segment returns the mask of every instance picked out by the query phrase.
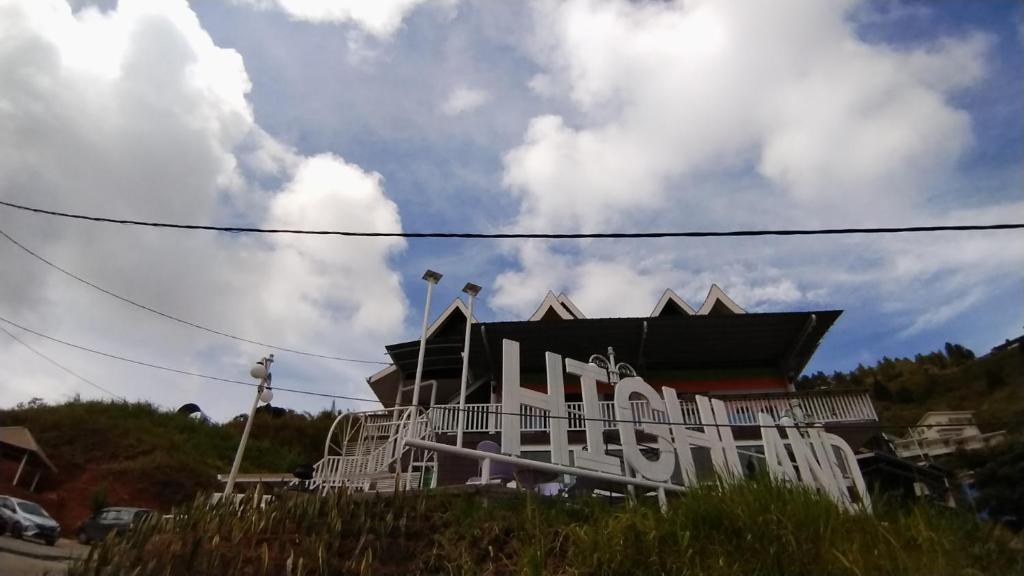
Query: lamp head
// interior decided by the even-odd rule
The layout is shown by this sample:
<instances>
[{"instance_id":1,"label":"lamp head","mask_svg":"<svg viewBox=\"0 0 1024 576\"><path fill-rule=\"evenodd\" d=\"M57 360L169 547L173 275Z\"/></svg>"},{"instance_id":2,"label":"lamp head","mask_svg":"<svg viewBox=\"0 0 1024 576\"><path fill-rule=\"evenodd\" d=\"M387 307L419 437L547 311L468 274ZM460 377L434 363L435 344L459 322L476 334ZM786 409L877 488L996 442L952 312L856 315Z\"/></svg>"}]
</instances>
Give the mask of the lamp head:
<instances>
[{"instance_id":1,"label":"lamp head","mask_svg":"<svg viewBox=\"0 0 1024 576\"><path fill-rule=\"evenodd\" d=\"M482 288L479 286L472 283L466 283L462 290L465 293L469 295L474 297L479 294Z\"/></svg>"},{"instance_id":2,"label":"lamp head","mask_svg":"<svg viewBox=\"0 0 1024 576\"><path fill-rule=\"evenodd\" d=\"M263 361L259 361L251 368L250 373L251 377L257 379L262 380L266 378L268 374L266 367Z\"/></svg>"},{"instance_id":3,"label":"lamp head","mask_svg":"<svg viewBox=\"0 0 1024 576\"><path fill-rule=\"evenodd\" d=\"M432 284L436 284L440 281L443 276L442 274L432 270L428 269L423 275L422 279Z\"/></svg>"},{"instance_id":4,"label":"lamp head","mask_svg":"<svg viewBox=\"0 0 1024 576\"><path fill-rule=\"evenodd\" d=\"M270 388L267 388L260 392L259 398L261 402L265 403L269 403L273 400L274 394Z\"/></svg>"}]
</instances>

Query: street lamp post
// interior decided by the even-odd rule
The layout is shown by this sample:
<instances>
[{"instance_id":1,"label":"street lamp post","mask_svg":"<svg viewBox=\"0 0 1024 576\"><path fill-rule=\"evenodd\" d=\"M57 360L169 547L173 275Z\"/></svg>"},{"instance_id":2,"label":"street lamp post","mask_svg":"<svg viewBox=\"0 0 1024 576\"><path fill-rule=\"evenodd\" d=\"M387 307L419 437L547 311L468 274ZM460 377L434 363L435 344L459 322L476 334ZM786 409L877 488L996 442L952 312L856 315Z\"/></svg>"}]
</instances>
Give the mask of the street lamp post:
<instances>
[{"instance_id":1,"label":"street lamp post","mask_svg":"<svg viewBox=\"0 0 1024 576\"><path fill-rule=\"evenodd\" d=\"M226 500L232 494L256 410L260 402L268 403L272 401L273 397L271 386L271 378L270 367L274 360L274 355L270 354L256 363L249 372L251 376L260 381L236 454L222 499Z\"/></svg>"},{"instance_id":2,"label":"street lamp post","mask_svg":"<svg viewBox=\"0 0 1024 576\"><path fill-rule=\"evenodd\" d=\"M414 385L412 405L414 409L418 407L418 403L425 355L425 344L429 322L429 314L431 303L433 287L442 279L442 274L428 269L424 274L422 278L427 282L427 290L422 327L419 351Z\"/></svg>"},{"instance_id":3,"label":"street lamp post","mask_svg":"<svg viewBox=\"0 0 1024 576\"><path fill-rule=\"evenodd\" d=\"M466 324L460 391L460 400L458 417L457 440L456 446L461 448L463 445L463 439L466 414L465 415L468 374L471 329L474 301L482 287L468 282L463 288L463 292L468 295L468 310Z\"/></svg>"},{"instance_id":4,"label":"street lamp post","mask_svg":"<svg viewBox=\"0 0 1024 576\"><path fill-rule=\"evenodd\" d=\"M414 382L412 403L408 435L412 438L418 427L418 408L419 396L425 357L425 349L433 287L442 279L442 274L429 269L424 274L422 279L427 282L427 290L421 334L416 373ZM410 451L410 459L405 484L407 491L411 486L411 478L415 462L414 451Z\"/></svg>"}]
</instances>

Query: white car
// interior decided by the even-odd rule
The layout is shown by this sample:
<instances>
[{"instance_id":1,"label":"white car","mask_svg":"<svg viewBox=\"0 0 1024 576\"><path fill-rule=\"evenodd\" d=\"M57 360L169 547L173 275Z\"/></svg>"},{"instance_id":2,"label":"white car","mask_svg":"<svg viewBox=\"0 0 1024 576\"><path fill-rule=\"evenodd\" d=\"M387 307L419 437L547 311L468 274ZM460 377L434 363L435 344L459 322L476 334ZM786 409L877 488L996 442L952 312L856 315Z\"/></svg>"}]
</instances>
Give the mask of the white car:
<instances>
[{"instance_id":1,"label":"white car","mask_svg":"<svg viewBox=\"0 0 1024 576\"><path fill-rule=\"evenodd\" d=\"M60 533L60 526L43 508L32 502L12 497L0 495L0 526L14 538L33 537L42 540L49 545L54 545L58 540Z\"/></svg>"}]
</instances>

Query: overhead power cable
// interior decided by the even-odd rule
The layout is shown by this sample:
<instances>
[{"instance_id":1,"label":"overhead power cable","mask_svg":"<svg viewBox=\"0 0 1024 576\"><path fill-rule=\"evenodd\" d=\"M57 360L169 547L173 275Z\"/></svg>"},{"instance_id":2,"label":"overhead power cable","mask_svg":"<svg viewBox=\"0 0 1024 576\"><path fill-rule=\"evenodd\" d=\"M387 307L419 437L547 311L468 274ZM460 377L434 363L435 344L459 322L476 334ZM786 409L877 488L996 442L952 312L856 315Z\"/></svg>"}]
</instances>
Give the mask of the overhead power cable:
<instances>
[{"instance_id":1,"label":"overhead power cable","mask_svg":"<svg viewBox=\"0 0 1024 576\"><path fill-rule=\"evenodd\" d=\"M16 342L58 368L98 390L105 393L114 398L119 400L126 401L124 397L117 395L106 388L88 379L60 363L22 340L2 326L0 326L0 330L5 333Z\"/></svg>"},{"instance_id":2,"label":"overhead power cable","mask_svg":"<svg viewBox=\"0 0 1024 576\"><path fill-rule=\"evenodd\" d=\"M98 350L56 338L24 326L0 316L0 321L40 337L72 348L129 363L163 371L221 382L241 385L258 388L259 384L188 371L160 365ZM844 429L853 430L903 430L913 428L937 428L949 426L944 424L905 424L895 425L873 424L861 424L844 422L839 425ZM287 387L273 386L272 390L319 397L381 404L380 399L317 392ZM596 421L611 423L625 422L636 424L668 424L662 421L639 419L619 419L608 417L590 417L582 415L558 416L547 414L541 418L556 418L583 422ZM730 427L739 426L765 428L808 428L816 425L803 423L766 425L748 424L684 422L685 427ZM1021 423L1016 421L977 423L987 428L999 428L1013 426ZM488 414L539 417L535 413L488 410ZM433 407L451 411L464 411L479 410L471 407L461 408L455 405L438 405ZM411 404L399 404L394 407L411 407Z\"/></svg>"},{"instance_id":3,"label":"overhead power cable","mask_svg":"<svg viewBox=\"0 0 1024 576\"><path fill-rule=\"evenodd\" d=\"M79 214L32 207L0 200L0 205L38 214L95 222L170 229L215 231L233 233L316 235L348 237L427 238L488 239L617 239L729 237L877 234L915 233L956 231L984 231L1024 229L1024 223L977 225L953 225L855 228L791 229L740 230L724 231L674 231L652 232L576 233L516 233L510 232L488 233L464 232L383 232L263 228L239 226L224 226L146 221Z\"/></svg>"},{"instance_id":4,"label":"overhead power cable","mask_svg":"<svg viewBox=\"0 0 1024 576\"><path fill-rule=\"evenodd\" d=\"M184 325L235 340L293 354L345 362L382 365L389 365L388 362L349 358L304 351L286 347L253 340L221 331L180 318L137 302L98 285L56 264L28 248L0 228L0 235L5 239L26 253L63 274L107 295L138 308Z\"/></svg>"},{"instance_id":5,"label":"overhead power cable","mask_svg":"<svg viewBox=\"0 0 1024 576\"><path fill-rule=\"evenodd\" d=\"M170 367L134 359L111 353L102 351L54 337L32 329L0 316L0 321L42 338L76 349L108 358L167 372L216 381L258 388L259 384L204 374ZM285 391L303 394L341 399L379 403L379 400L333 395L274 386L275 390Z\"/></svg>"}]
</instances>

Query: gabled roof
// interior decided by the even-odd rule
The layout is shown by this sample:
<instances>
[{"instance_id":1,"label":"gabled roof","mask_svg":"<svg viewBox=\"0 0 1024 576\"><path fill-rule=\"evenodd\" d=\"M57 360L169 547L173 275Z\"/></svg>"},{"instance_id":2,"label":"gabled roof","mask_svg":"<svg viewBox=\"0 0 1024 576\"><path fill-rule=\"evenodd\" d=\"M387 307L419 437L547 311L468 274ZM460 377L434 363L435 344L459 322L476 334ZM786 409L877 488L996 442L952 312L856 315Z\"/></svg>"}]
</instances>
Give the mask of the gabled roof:
<instances>
[{"instance_id":1,"label":"gabled roof","mask_svg":"<svg viewBox=\"0 0 1024 576\"><path fill-rule=\"evenodd\" d=\"M708 294L703 304L696 312L697 315L718 314L744 314L747 312L738 305L716 284L712 284Z\"/></svg>"},{"instance_id":2,"label":"gabled roof","mask_svg":"<svg viewBox=\"0 0 1024 576\"><path fill-rule=\"evenodd\" d=\"M564 293L560 293L557 299L559 303L561 303L566 310L570 312L575 318L579 319L586 318L586 317L579 309Z\"/></svg>"},{"instance_id":3,"label":"gabled roof","mask_svg":"<svg viewBox=\"0 0 1024 576\"><path fill-rule=\"evenodd\" d=\"M22 450L36 454L52 471L57 472L56 468L48 458L43 451L27 428L20 426L14 426L10 427L0 427L0 444L4 444L18 448Z\"/></svg>"},{"instance_id":4,"label":"gabled roof","mask_svg":"<svg viewBox=\"0 0 1024 576\"><path fill-rule=\"evenodd\" d=\"M459 298L455 298L449 305L429 326L427 330L427 339L430 339L447 326L450 321L455 321L456 318L460 318L463 322L469 314L468 306ZM367 378L367 383L372 383L389 376L397 372L397 368L393 364L383 368ZM471 322L476 323L479 321L474 317Z\"/></svg>"},{"instance_id":5,"label":"gabled roof","mask_svg":"<svg viewBox=\"0 0 1024 576\"><path fill-rule=\"evenodd\" d=\"M711 288L700 309L696 310L671 289L666 289L649 317L656 317L676 315L683 316L718 314L743 314L747 312L733 300L716 284L712 284ZM549 290L544 299L536 311L530 316L529 321L548 320L567 320L582 319L587 318L563 292L557 296Z\"/></svg>"},{"instance_id":6,"label":"gabled roof","mask_svg":"<svg viewBox=\"0 0 1024 576\"><path fill-rule=\"evenodd\" d=\"M461 315L463 321L468 317L469 313L468 306L459 298L455 298L449 305L428 327L427 334L428 339L445 326L449 321L453 320L453 316ZM474 317L471 322L476 323L477 319Z\"/></svg>"},{"instance_id":7,"label":"gabled roof","mask_svg":"<svg viewBox=\"0 0 1024 576\"><path fill-rule=\"evenodd\" d=\"M652 317L675 314L692 315L696 314L695 310L671 289L666 289L653 310L650 315Z\"/></svg>"},{"instance_id":8,"label":"gabled roof","mask_svg":"<svg viewBox=\"0 0 1024 576\"><path fill-rule=\"evenodd\" d=\"M545 373L546 351L559 354L566 358L585 359L595 352L614 347L617 356L642 369L657 370L676 370L767 369L783 374L799 374L814 352L823 336L839 316L841 311L816 311L810 312L729 314L627 318L581 319L571 322L544 322L528 321L479 323L473 325L470 364L474 374L500 376L502 341L508 339L521 343L520 367L525 372ZM428 343L425 355L424 378L457 378L461 372L463 338L434 338ZM401 372L407 376L414 374L417 366L419 346L418 340L388 345L387 350Z\"/></svg>"},{"instance_id":9,"label":"gabled roof","mask_svg":"<svg viewBox=\"0 0 1024 576\"><path fill-rule=\"evenodd\" d=\"M585 317L564 293L558 296L549 290L540 306L528 320L532 321L556 319L571 320Z\"/></svg>"}]
</instances>

